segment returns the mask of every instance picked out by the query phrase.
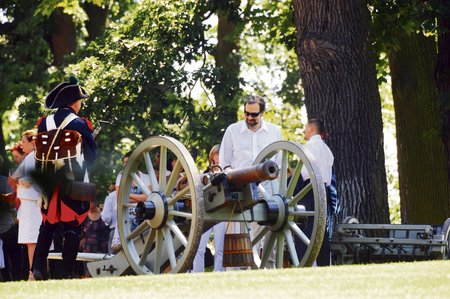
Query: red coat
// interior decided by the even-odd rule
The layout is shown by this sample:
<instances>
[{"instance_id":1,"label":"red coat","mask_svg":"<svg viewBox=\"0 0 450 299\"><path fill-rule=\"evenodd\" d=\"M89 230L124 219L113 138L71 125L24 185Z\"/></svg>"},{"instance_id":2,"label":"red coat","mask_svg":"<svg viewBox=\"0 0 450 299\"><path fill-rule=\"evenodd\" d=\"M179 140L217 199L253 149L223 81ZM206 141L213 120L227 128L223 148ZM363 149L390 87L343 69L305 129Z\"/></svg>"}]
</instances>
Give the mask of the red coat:
<instances>
[{"instance_id":1,"label":"red coat","mask_svg":"<svg viewBox=\"0 0 450 299\"><path fill-rule=\"evenodd\" d=\"M46 221L52 224L60 222L71 222L76 221L77 225L83 223L87 216L90 209L90 202L83 202L75 201L67 197L60 193L60 182L55 189L51 199L49 200L49 204L48 209L41 209L42 214L44 223Z\"/></svg>"}]
</instances>

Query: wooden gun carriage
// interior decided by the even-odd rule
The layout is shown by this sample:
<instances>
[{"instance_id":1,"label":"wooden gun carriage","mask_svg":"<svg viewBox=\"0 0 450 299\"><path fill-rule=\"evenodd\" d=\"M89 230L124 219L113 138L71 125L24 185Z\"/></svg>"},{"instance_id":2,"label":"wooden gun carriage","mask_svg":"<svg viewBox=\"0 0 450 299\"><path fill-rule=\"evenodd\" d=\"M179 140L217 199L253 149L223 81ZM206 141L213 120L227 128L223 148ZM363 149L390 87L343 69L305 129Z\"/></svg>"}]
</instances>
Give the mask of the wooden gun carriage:
<instances>
[{"instance_id":1,"label":"wooden gun carriage","mask_svg":"<svg viewBox=\"0 0 450 299\"><path fill-rule=\"evenodd\" d=\"M172 137L150 137L142 142L133 152L123 172L118 195L118 226L121 243L121 250L113 256L107 254L100 259L86 263L92 277L134 274L180 273L188 271L196 254L202 233L214 224L227 221L236 222L255 222L259 224L259 229L250 232L251 244L253 248L254 268L266 268L270 257L275 251L275 266L279 268L283 267L283 260L288 259L294 267L311 266L316 258L320 248L325 230L326 216L326 192L317 167L310 153L301 145L293 142L283 141L272 143L263 150L248 169L230 171L227 175L219 174L211 177L208 183L204 185L195 163L188 151L180 142ZM130 202L130 187L133 181L147 194L147 200L138 204ZM311 179L307 185L296 193L295 188L300 177L302 166L306 167ZM130 231L129 208L135 208L141 222L135 230ZM300 260L297 255L293 236L297 236L308 247ZM301 201L311 189L314 195L314 210L306 210ZM312 236L306 236L298 224L308 218L313 224ZM183 190L173 192L180 175L186 176L188 184ZM152 187L152 191L143 183L138 174L141 170L149 175ZM169 157L174 157L176 162L171 173L165 169ZM153 165L155 155L159 154L159 165ZM262 250L257 249L257 244L264 243ZM257 186L257 195L251 189ZM155 166L159 166L159 172L155 172Z\"/></svg>"},{"instance_id":2,"label":"wooden gun carriage","mask_svg":"<svg viewBox=\"0 0 450 299\"><path fill-rule=\"evenodd\" d=\"M333 233L331 243L331 250L334 264L351 264L389 262L444 259L450 259L450 218L447 219L442 226L434 225L390 224L362 224L354 217L350 216L344 219L343 223L337 225Z\"/></svg>"}]
</instances>

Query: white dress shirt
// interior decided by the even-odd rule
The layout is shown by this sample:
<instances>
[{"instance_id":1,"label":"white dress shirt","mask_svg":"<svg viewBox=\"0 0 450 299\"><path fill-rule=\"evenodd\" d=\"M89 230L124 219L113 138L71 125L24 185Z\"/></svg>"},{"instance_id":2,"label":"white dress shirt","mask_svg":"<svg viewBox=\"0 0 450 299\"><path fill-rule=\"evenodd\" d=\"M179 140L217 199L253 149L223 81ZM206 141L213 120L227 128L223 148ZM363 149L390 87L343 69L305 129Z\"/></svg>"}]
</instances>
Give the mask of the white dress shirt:
<instances>
[{"instance_id":1,"label":"white dress shirt","mask_svg":"<svg viewBox=\"0 0 450 299\"><path fill-rule=\"evenodd\" d=\"M268 122L261 121L261 127L255 131L250 130L247 126L244 120L243 120L229 126L226 130L222 140L219 155L219 163L222 168L229 165L234 169L242 168L251 166L258 155L266 146L276 141L282 140L281 131L279 127Z\"/></svg>"},{"instance_id":2,"label":"white dress shirt","mask_svg":"<svg viewBox=\"0 0 450 299\"><path fill-rule=\"evenodd\" d=\"M332 168L334 160L334 156L329 148L321 138L320 135L313 135L305 145L305 146L311 153L313 155L319 166L319 170L320 170L323 182L328 186L331 184ZM307 171L304 165L301 171L301 174L304 180L310 179L309 173Z\"/></svg>"},{"instance_id":3,"label":"white dress shirt","mask_svg":"<svg viewBox=\"0 0 450 299\"><path fill-rule=\"evenodd\" d=\"M117 198L116 191L114 190L107 195L105 199L103 209L101 213L101 217L104 222L112 229L116 227L117 223Z\"/></svg>"}]
</instances>

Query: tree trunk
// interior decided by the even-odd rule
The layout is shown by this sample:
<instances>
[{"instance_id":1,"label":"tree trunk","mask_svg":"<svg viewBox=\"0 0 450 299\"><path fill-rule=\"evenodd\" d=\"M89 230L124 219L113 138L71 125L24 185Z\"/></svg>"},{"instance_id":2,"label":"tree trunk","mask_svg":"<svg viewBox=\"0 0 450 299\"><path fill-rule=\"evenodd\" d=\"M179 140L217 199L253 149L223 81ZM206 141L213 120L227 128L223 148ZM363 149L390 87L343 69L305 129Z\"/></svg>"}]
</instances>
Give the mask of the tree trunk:
<instances>
[{"instance_id":1,"label":"tree trunk","mask_svg":"<svg viewBox=\"0 0 450 299\"><path fill-rule=\"evenodd\" d=\"M239 40L243 25L238 23L243 21L234 17L240 4L240 0L231 0L226 7L219 8L217 12L218 18L218 41L215 53L215 58L217 73L217 84L213 91L218 111L220 112L220 118L212 124L215 128L211 128L218 132L225 127L236 121L236 117L238 106L240 63L239 54Z\"/></svg>"},{"instance_id":2,"label":"tree trunk","mask_svg":"<svg viewBox=\"0 0 450 299\"><path fill-rule=\"evenodd\" d=\"M105 29L106 25L108 9L102 7L90 2L86 2L82 5L84 10L88 16L88 20L85 25L88 32L87 41L91 41L101 35Z\"/></svg>"},{"instance_id":3,"label":"tree trunk","mask_svg":"<svg viewBox=\"0 0 450 299\"><path fill-rule=\"evenodd\" d=\"M447 178L444 148L440 134L441 123L439 111L437 105L437 92L434 79L434 68L436 64L436 44L433 37L426 37L422 34L399 32L397 36L399 43L399 51L389 53L389 62L392 80L392 86L396 120L399 176L399 186L401 201L401 215L403 223L414 224L426 223L431 224L442 224L450 214L450 206L449 187Z\"/></svg>"},{"instance_id":4,"label":"tree trunk","mask_svg":"<svg viewBox=\"0 0 450 299\"><path fill-rule=\"evenodd\" d=\"M389 223L389 212L387 198L387 187L383 141L383 133L380 98L376 78L376 72L369 36L369 14L366 1L330 0L293 0L294 14L298 37L296 49L300 66L306 106L309 118L318 118L323 120L329 134L327 141L335 157L335 169L337 177L337 187L343 208L338 220L352 214L364 223Z\"/></svg>"},{"instance_id":5,"label":"tree trunk","mask_svg":"<svg viewBox=\"0 0 450 299\"><path fill-rule=\"evenodd\" d=\"M440 105L440 110L442 114L442 137L445 149L447 176L450 183L450 17L438 19L438 24L441 31L438 36L438 47L437 62L435 74L436 85L438 90L438 102Z\"/></svg>"},{"instance_id":6,"label":"tree trunk","mask_svg":"<svg viewBox=\"0 0 450 299\"><path fill-rule=\"evenodd\" d=\"M53 62L55 66L60 66L64 65L64 56L71 53L75 51L77 47L76 36L76 30L75 25L73 21L72 16L64 13L62 8L57 8L53 13L50 18L49 42L53 55L54 62Z\"/></svg>"}]
</instances>

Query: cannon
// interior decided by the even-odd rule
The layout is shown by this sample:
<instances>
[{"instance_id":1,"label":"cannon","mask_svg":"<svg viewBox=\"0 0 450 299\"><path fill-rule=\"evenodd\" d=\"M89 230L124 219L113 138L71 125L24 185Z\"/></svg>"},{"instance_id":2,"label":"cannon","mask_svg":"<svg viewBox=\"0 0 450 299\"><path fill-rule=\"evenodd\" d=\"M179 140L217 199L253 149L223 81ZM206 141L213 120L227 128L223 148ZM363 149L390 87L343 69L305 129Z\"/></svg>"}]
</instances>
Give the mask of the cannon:
<instances>
[{"instance_id":1,"label":"cannon","mask_svg":"<svg viewBox=\"0 0 450 299\"><path fill-rule=\"evenodd\" d=\"M333 264L354 264L407 261L426 260L433 260L450 259L450 218L446 219L443 225L413 224L361 224L358 219L352 216L347 216L342 223L337 225L332 235L331 244L331 249Z\"/></svg>"},{"instance_id":2,"label":"cannon","mask_svg":"<svg viewBox=\"0 0 450 299\"><path fill-rule=\"evenodd\" d=\"M251 244L253 250L254 268L266 268L269 256L275 252L275 266L281 268L286 260L294 267L311 266L316 258L320 248L325 230L326 216L326 193L315 160L307 150L299 144L287 141L278 141L267 146L257 157L251 167L239 170L221 171L210 176L205 186L202 182L201 176L189 151L176 139L164 136L147 138L134 150L124 170L118 196L118 227L121 243L121 250L114 255L105 255L100 259L86 263L92 277L137 274L183 273L189 270L196 253L202 233L214 224L225 221L238 222L257 222L260 228L250 232ZM133 179L147 196L147 200L138 204L129 202L130 189ZM299 191L295 191L303 165L310 174L310 182ZM140 222L137 228L131 232L128 217L130 208L135 208ZM301 201L311 189L314 195L314 210L306 210ZM313 231L311 236L306 236L298 224L306 219L312 219ZM307 247L300 260L297 255L293 236L297 236ZM139 170L150 176L152 191L147 187L138 176ZM184 189L174 192L177 181L180 176L186 177L187 185ZM166 164L170 156L174 158L176 162L171 172L166 170ZM159 165L155 165L155 155L159 153ZM261 251L256 245L262 241L264 245Z\"/></svg>"}]
</instances>

